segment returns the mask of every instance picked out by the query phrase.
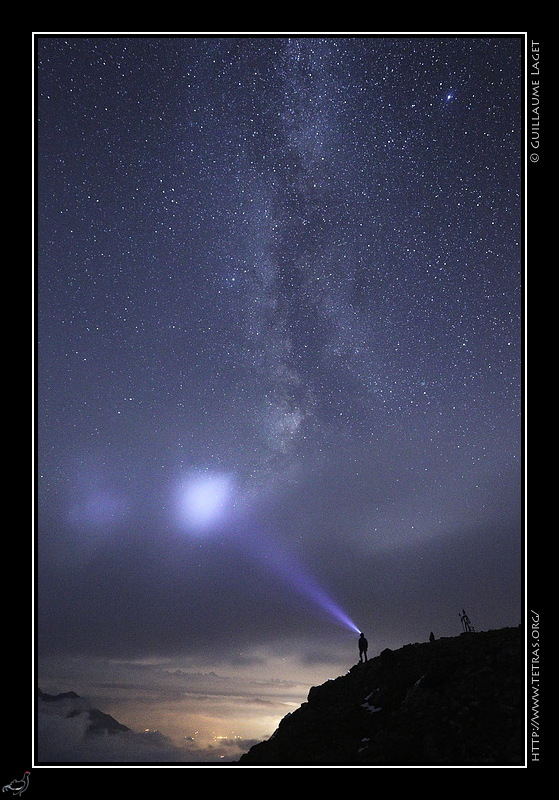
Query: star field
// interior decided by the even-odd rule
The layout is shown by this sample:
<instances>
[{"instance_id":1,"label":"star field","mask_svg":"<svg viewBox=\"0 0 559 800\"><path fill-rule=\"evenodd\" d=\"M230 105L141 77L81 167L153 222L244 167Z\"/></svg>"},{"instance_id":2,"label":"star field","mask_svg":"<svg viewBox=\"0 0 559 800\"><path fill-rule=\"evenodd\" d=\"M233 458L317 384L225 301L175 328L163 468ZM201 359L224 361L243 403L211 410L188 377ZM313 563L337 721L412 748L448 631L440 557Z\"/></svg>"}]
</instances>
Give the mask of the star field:
<instances>
[{"instance_id":1,"label":"star field","mask_svg":"<svg viewBox=\"0 0 559 800\"><path fill-rule=\"evenodd\" d=\"M37 180L39 647L44 656L186 657L210 664L217 650L222 659L264 647L262 666L278 651L301 655L325 641L342 664L348 639L316 626L311 604L292 594L269 564L301 563L380 647L458 632L458 611L465 605L482 628L518 624L520 611L521 251L522 38L512 36L46 36L37 37ZM177 510L177 489L195 476L215 481L198 485L195 503L205 531L193 530Z\"/></svg>"}]
</instances>

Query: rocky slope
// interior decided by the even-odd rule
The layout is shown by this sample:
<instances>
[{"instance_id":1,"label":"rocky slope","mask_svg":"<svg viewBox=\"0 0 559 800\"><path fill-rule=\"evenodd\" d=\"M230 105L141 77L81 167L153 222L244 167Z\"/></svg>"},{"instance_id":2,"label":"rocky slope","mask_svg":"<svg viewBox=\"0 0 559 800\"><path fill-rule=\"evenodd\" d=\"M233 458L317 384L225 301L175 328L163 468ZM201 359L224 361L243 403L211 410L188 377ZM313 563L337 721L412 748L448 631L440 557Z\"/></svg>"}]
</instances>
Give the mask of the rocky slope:
<instances>
[{"instance_id":1,"label":"rocky slope","mask_svg":"<svg viewBox=\"0 0 559 800\"><path fill-rule=\"evenodd\" d=\"M271 738L252 747L236 764L243 766L516 766L524 764L524 637L522 627L483 632L465 633L457 637L407 645L398 650L386 650L366 663L356 665L345 675L310 690L307 701L298 710L284 718Z\"/></svg>"}]
</instances>

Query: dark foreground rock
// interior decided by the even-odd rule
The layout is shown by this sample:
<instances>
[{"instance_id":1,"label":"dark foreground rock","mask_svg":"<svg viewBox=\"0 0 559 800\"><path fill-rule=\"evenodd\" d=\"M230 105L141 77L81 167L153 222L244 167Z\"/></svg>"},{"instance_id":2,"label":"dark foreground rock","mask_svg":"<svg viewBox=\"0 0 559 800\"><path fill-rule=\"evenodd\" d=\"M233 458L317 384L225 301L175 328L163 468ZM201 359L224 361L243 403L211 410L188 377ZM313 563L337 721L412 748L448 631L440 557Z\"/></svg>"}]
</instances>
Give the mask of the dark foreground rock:
<instances>
[{"instance_id":1,"label":"dark foreground rock","mask_svg":"<svg viewBox=\"0 0 559 800\"><path fill-rule=\"evenodd\" d=\"M296 711L284 718L271 738L252 747L237 763L242 766L516 766L524 764L524 639L522 627L471 633L424 643L407 645L398 650L386 650L366 663L356 665L345 675L310 690L307 701Z\"/></svg>"}]
</instances>

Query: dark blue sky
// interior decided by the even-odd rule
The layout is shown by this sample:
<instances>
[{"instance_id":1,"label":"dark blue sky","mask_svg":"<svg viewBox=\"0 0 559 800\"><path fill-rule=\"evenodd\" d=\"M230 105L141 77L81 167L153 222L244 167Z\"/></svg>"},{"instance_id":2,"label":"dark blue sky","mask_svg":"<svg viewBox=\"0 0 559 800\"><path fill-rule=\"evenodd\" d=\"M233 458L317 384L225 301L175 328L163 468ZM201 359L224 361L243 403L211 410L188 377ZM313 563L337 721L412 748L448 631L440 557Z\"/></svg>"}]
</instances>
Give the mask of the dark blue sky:
<instances>
[{"instance_id":1,"label":"dark blue sky","mask_svg":"<svg viewBox=\"0 0 559 800\"><path fill-rule=\"evenodd\" d=\"M353 633L338 626L312 595L311 581L367 634L372 652L436 636L460 634L459 612L465 606L478 630L519 624L521 615L522 36L82 36L37 37L38 663L65 664L64 659L187 659L192 668L219 660L223 670L245 657L266 675L275 656L332 667L334 677L358 659ZM67 675L50 667L44 673L63 692Z\"/></svg>"}]
</instances>

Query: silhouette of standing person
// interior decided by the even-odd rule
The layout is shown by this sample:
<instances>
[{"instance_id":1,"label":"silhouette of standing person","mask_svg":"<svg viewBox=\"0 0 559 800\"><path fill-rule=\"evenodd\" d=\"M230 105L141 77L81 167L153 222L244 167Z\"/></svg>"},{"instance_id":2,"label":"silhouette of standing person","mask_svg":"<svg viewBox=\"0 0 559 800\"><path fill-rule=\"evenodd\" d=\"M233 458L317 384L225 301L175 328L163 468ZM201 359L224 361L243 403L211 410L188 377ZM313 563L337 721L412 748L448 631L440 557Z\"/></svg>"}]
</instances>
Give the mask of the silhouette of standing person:
<instances>
[{"instance_id":1,"label":"silhouette of standing person","mask_svg":"<svg viewBox=\"0 0 559 800\"><path fill-rule=\"evenodd\" d=\"M367 655L368 643L363 633L361 633L358 641L359 647L359 661L367 661Z\"/></svg>"}]
</instances>

